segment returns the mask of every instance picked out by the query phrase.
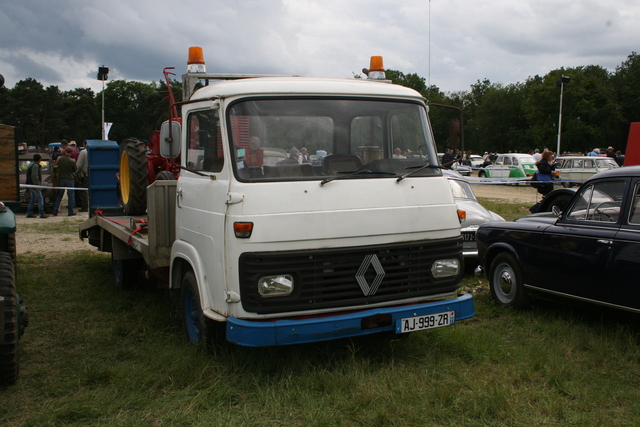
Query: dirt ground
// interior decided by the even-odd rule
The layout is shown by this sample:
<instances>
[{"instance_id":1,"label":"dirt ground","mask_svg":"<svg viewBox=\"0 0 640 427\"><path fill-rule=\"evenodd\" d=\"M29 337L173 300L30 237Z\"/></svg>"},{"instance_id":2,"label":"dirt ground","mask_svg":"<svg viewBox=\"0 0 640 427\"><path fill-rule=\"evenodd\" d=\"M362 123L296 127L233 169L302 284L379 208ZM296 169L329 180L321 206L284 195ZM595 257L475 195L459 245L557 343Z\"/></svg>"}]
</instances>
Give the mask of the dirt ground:
<instances>
[{"instance_id":1,"label":"dirt ground","mask_svg":"<svg viewBox=\"0 0 640 427\"><path fill-rule=\"evenodd\" d=\"M80 250L96 250L93 246L89 245L87 241L81 241L78 234L78 225L89 217L87 212L80 212L70 218L67 214L66 201L64 198L58 216L50 216L47 218L26 218L26 212L19 212L15 214L17 226L16 237L16 247L18 255L27 253L45 255L49 253L72 252ZM42 231L40 227L46 225L51 225L57 223L65 223L76 232L66 235L56 232Z\"/></svg>"}]
</instances>

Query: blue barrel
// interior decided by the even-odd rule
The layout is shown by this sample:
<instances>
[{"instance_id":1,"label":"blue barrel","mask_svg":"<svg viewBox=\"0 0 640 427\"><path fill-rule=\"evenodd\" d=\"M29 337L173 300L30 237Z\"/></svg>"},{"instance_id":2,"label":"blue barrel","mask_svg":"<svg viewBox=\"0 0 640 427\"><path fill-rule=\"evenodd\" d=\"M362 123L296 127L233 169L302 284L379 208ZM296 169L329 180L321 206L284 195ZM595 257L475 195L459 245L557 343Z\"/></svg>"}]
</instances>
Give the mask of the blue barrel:
<instances>
[{"instance_id":1,"label":"blue barrel","mask_svg":"<svg viewBox=\"0 0 640 427\"><path fill-rule=\"evenodd\" d=\"M102 140L87 140L86 143L88 165L89 185L89 216L94 216L96 210L102 211L106 214L122 214L122 205L119 199L118 188L118 182L120 151L119 146L116 141Z\"/></svg>"}]
</instances>

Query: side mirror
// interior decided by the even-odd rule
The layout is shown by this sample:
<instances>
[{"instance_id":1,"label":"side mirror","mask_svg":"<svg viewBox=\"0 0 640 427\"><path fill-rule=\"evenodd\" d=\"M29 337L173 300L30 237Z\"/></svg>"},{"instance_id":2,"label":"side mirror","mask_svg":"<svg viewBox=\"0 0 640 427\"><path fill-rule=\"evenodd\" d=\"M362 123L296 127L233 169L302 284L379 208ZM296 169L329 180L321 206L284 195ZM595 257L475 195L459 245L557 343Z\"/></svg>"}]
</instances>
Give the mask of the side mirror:
<instances>
[{"instance_id":1,"label":"side mirror","mask_svg":"<svg viewBox=\"0 0 640 427\"><path fill-rule=\"evenodd\" d=\"M181 124L176 121L166 121L162 123L160 134L160 153L162 157L169 158L175 158L180 155L181 137Z\"/></svg>"}]
</instances>

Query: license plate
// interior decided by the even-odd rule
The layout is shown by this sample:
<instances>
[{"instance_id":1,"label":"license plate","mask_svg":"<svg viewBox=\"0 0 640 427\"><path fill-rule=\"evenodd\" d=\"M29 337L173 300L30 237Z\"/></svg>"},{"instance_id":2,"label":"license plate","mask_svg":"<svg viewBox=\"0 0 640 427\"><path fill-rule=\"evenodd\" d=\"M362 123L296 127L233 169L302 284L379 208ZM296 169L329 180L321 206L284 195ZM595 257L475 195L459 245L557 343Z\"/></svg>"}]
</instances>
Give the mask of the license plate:
<instances>
[{"instance_id":1,"label":"license plate","mask_svg":"<svg viewBox=\"0 0 640 427\"><path fill-rule=\"evenodd\" d=\"M426 315L400 319L400 329L399 333L404 333L435 328L449 326L455 324L455 311L449 311L451 312L446 312Z\"/></svg>"},{"instance_id":2,"label":"license plate","mask_svg":"<svg viewBox=\"0 0 640 427\"><path fill-rule=\"evenodd\" d=\"M462 233L463 242L464 241L475 241L476 239L476 233L474 232L472 233Z\"/></svg>"}]
</instances>

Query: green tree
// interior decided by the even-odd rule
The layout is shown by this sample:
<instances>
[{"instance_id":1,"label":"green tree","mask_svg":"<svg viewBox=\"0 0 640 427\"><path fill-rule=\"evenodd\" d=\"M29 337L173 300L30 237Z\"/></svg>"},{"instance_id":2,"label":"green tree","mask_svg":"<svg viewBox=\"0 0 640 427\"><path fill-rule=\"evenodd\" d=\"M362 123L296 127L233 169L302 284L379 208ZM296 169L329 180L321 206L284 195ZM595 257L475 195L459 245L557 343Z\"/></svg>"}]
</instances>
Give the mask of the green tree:
<instances>
[{"instance_id":1,"label":"green tree","mask_svg":"<svg viewBox=\"0 0 640 427\"><path fill-rule=\"evenodd\" d=\"M624 141L626 146L626 137L628 136L629 126L630 122L640 122L640 55L633 51L621 65L617 67L612 79L616 94L617 99L624 117L624 122L619 125L616 138L620 141ZM622 151L625 151L621 144Z\"/></svg>"},{"instance_id":2,"label":"green tree","mask_svg":"<svg viewBox=\"0 0 640 427\"><path fill-rule=\"evenodd\" d=\"M108 138L119 142L128 137L140 137L146 139L150 139L152 131L158 129L163 119L158 113L161 104L167 106L166 110L168 113L168 105L159 91L160 85L156 83L147 84L139 82L119 80L115 80L108 83L105 89L105 121L113 124ZM101 91L96 98L96 104L101 103Z\"/></svg>"},{"instance_id":3,"label":"green tree","mask_svg":"<svg viewBox=\"0 0 640 427\"><path fill-rule=\"evenodd\" d=\"M101 130L100 126L101 116L101 112L97 107L95 102L96 96L90 88L80 88L62 93L63 117L64 126L63 133L66 139L80 142L87 139L101 139Z\"/></svg>"}]
</instances>

